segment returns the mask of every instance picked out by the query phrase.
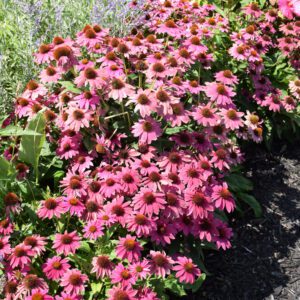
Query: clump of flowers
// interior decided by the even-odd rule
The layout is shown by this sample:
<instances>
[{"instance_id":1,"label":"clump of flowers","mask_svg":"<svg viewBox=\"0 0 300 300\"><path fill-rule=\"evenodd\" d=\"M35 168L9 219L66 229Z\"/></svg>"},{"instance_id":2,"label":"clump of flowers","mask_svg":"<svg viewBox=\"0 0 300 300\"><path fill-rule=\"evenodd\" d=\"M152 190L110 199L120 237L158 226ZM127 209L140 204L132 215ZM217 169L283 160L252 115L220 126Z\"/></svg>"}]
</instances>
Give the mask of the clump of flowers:
<instances>
[{"instance_id":1,"label":"clump of flowers","mask_svg":"<svg viewBox=\"0 0 300 300\"><path fill-rule=\"evenodd\" d=\"M262 141L263 121L257 112L266 109L274 112L295 110L299 96L299 78L289 82L290 95L284 97L264 73L264 59L267 53L276 46L284 51L281 41L275 45L272 39L274 21L278 20L277 11L265 12L254 6L245 8L247 26L236 33L225 17L216 12L213 5L203 5L179 0L167 1L162 4L156 0L145 3L144 25L124 37L112 37L107 29L95 24L85 26L75 39L55 37L51 43L41 45L35 56L36 62L44 68L39 77L40 81L31 80L15 104L15 122L32 131L20 139L6 139L2 164L18 181L6 181L3 190L3 210L5 214L0 223L0 249L7 281L3 291L5 299L73 299L154 300L174 291L171 287L176 285L180 295L184 295L185 289L194 288L204 279L200 250L205 247L225 250L231 247L232 231L226 222L225 213L232 213L237 205L234 196L225 179L232 169L243 161L243 156L237 144L238 139ZM220 65L215 38L224 35L229 40L225 53L229 62ZM245 75L253 84L253 93L245 97ZM287 35L292 35L285 24L280 30ZM254 24L254 18L262 18L263 22ZM240 102L241 98L246 98L251 104ZM287 53L288 58L292 61L294 53ZM292 49L299 47L292 39ZM31 132L40 128L39 134Z\"/></svg>"}]
</instances>

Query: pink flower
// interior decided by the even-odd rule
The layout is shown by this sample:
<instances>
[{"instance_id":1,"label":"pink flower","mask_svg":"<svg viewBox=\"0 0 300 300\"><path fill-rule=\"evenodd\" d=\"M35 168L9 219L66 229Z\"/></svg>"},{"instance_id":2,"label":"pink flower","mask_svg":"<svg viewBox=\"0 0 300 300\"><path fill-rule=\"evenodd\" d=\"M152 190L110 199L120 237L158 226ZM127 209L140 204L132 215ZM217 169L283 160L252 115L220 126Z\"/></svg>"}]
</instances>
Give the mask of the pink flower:
<instances>
[{"instance_id":1,"label":"pink flower","mask_svg":"<svg viewBox=\"0 0 300 300\"><path fill-rule=\"evenodd\" d=\"M43 264L42 267L44 273L48 279L55 280L62 278L62 277L70 267L69 261L66 258L64 259L58 256L53 256L55 257L49 258L47 259L46 263Z\"/></svg>"},{"instance_id":2,"label":"pink flower","mask_svg":"<svg viewBox=\"0 0 300 300\"><path fill-rule=\"evenodd\" d=\"M63 276L60 283L64 288L64 292L71 294L79 294L85 291L84 283L88 281L88 277L80 271L76 269L69 269Z\"/></svg>"},{"instance_id":3,"label":"pink flower","mask_svg":"<svg viewBox=\"0 0 300 300\"><path fill-rule=\"evenodd\" d=\"M215 201L214 204L216 207L222 210L226 209L226 211L230 213L231 212L233 211L235 207L235 203L231 193L228 188L228 186L226 183L222 183L222 185L217 185L213 187L212 199Z\"/></svg>"},{"instance_id":4,"label":"pink flower","mask_svg":"<svg viewBox=\"0 0 300 300\"><path fill-rule=\"evenodd\" d=\"M123 168L122 170L118 175L120 179L122 187L122 190L126 193L131 194L135 193L138 189L139 183L140 183L140 179L139 174L135 170L128 168Z\"/></svg>"},{"instance_id":5,"label":"pink flower","mask_svg":"<svg viewBox=\"0 0 300 300\"><path fill-rule=\"evenodd\" d=\"M71 198L64 198L64 201L62 202L62 206L65 212L69 212L71 216L72 215L76 215L80 217L85 209L84 205L83 204L78 198L74 197L69 197Z\"/></svg>"},{"instance_id":6,"label":"pink flower","mask_svg":"<svg viewBox=\"0 0 300 300\"><path fill-rule=\"evenodd\" d=\"M278 0L278 4L279 8L282 13L286 18L291 19L293 18L293 15L294 9L297 4L299 5L299 1L285 0Z\"/></svg>"},{"instance_id":7,"label":"pink flower","mask_svg":"<svg viewBox=\"0 0 300 300\"><path fill-rule=\"evenodd\" d=\"M6 255L11 253L11 248L9 242L9 236L3 236L5 237L0 237L0 256L3 257Z\"/></svg>"},{"instance_id":8,"label":"pink flower","mask_svg":"<svg viewBox=\"0 0 300 300\"><path fill-rule=\"evenodd\" d=\"M150 266L148 261L146 260L144 260L141 262L132 263L129 267L130 272L137 278L140 279L146 279L146 278L150 273Z\"/></svg>"},{"instance_id":9,"label":"pink flower","mask_svg":"<svg viewBox=\"0 0 300 300\"><path fill-rule=\"evenodd\" d=\"M13 249L8 259L12 268L16 268L17 267L22 268L29 265L31 261L31 259L30 257L34 256L34 254L30 246L26 246L21 244L19 245L18 245L14 248Z\"/></svg>"},{"instance_id":10,"label":"pink flower","mask_svg":"<svg viewBox=\"0 0 300 300\"><path fill-rule=\"evenodd\" d=\"M114 264L112 263L107 255L100 255L98 256L93 258L92 263L93 267L91 271L92 273L95 272L98 279L99 278L103 278L106 276L110 277L111 275L111 273L114 267Z\"/></svg>"},{"instance_id":11,"label":"pink flower","mask_svg":"<svg viewBox=\"0 0 300 300\"><path fill-rule=\"evenodd\" d=\"M151 241L155 242L158 246L160 244L164 246L168 244L171 244L171 241L174 240L176 235L177 231L176 227L168 220L157 220L156 223L156 228L153 228L152 232L150 233L151 239Z\"/></svg>"},{"instance_id":12,"label":"pink flower","mask_svg":"<svg viewBox=\"0 0 300 300\"><path fill-rule=\"evenodd\" d=\"M86 225L85 226L83 230L85 233L84 232L84 237L88 239L96 240L100 237L104 235L103 230L103 229L99 220L95 220L97 221L92 221L90 222Z\"/></svg>"},{"instance_id":13,"label":"pink flower","mask_svg":"<svg viewBox=\"0 0 300 300\"><path fill-rule=\"evenodd\" d=\"M65 123L65 126L69 129L73 130L77 132L82 128L89 127L90 122L92 119L92 113L88 110L81 109L74 107L70 106L67 110L68 117Z\"/></svg>"},{"instance_id":14,"label":"pink flower","mask_svg":"<svg viewBox=\"0 0 300 300\"><path fill-rule=\"evenodd\" d=\"M108 96L116 100L122 101L122 99L132 96L134 92L133 88L134 87L124 82L122 78L113 78L111 81L110 88L111 88L109 93Z\"/></svg>"},{"instance_id":15,"label":"pink flower","mask_svg":"<svg viewBox=\"0 0 300 300\"><path fill-rule=\"evenodd\" d=\"M128 259L129 262L133 262L139 260L139 259L141 255L141 251L143 248L141 247L139 242L137 242L135 237L128 235L127 234L125 238L119 238L119 242L117 246L116 247L116 255L122 259Z\"/></svg>"},{"instance_id":16,"label":"pink flower","mask_svg":"<svg viewBox=\"0 0 300 300\"><path fill-rule=\"evenodd\" d=\"M74 254L79 247L80 247L80 238L75 231L68 233L67 234L66 230L64 234L56 234L54 238L53 247L57 252L58 253L64 253L62 254L67 255L70 253Z\"/></svg>"},{"instance_id":17,"label":"pink flower","mask_svg":"<svg viewBox=\"0 0 300 300\"><path fill-rule=\"evenodd\" d=\"M136 237L148 236L149 234L156 226L152 219L147 217L146 215L140 213L136 213L128 216L126 222L128 230L132 232L138 236Z\"/></svg>"},{"instance_id":18,"label":"pink flower","mask_svg":"<svg viewBox=\"0 0 300 300\"><path fill-rule=\"evenodd\" d=\"M48 291L48 286L44 280L44 279L38 277L37 275L33 274L27 274L22 280L19 284L17 292L15 295L18 300L18 298L20 299L25 298L24 296L32 293L34 289L35 290L43 290Z\"/></svg>"},{"instance_id":19,"label":"pink flower","mask_svg":"<svg viewBox=\"0 0 300 300\"><path fill-rule=\"evenodd\" d=\"M102 77L103 75L101 71L92 67L89 67L80 72L79 76L75 78L74 83L79 87L83 87L88 85L90 86L92 90L100 89L104 86L106 82L105 81Z\"/></svg>"},{"instance_id":20,"label":"pink flower","mask_svg":"<svg viewBox=\"0 0 300 300\"><path fill-rule=\"evenodd\" d=\"M243 112L239 112L234 109L228 109L230 110L222 109L220 115L223 116L224 120L225 127L232 130L238 129L238 128L243 126L243 122L242 119L241 119L244 114Z\"/></svg>"},{"instance_id":21,"label":"pink flower","mask_svg":"<svg viewBox=\"0 0 300 300\"><path fill-rule=\"evenodd\" d=\"M142 120L141 120L134 124L132 128L132 132L134 136L139 138L139 142L149 144L153 141L157 140L157 139L162 133L162 131L160 127L158 122L149 117L146 118Z\"/></svg>"},{"instance_id":22,"label":"pink flower","mask_svg":"<svg viewBox=\"0 0 300 300\"><path fill-rule=\"evenodd\" d=\"M233 92L232 88L225 85L221 83L211 82L210 83L206 83L206 88L205 86L204 90L206 94L211 100L215 101L220 105L225 106L232 103L232 97L236 96L235 95L235 92Z\"/></svg>"},{"instance_id":23,"label":"pink flower","mask_svg":"<svg viewBox=\"0 0 300 300\"><path fill-rule=\"evenodd\" d=\"M231 247L231 244L229 240L233 235L231 228L227 227L228 226L224 223L218 220L217 225L217 232L215 236L214 237L214 243L215 241L218 249L223 248L221 249L225 250Z\"/></svg>"},{"instance_id":24,"label":"pink flower","mask_svg":"<svg viewBox=\"0 0 300 300\"><path fill-rule=\"evenodd\" d=\"M200 218L202 219L207 217L209 213L213 211L214 210L214 206L212 205L211 200L202 190L197 190L193 191L186 191L185 194L185 199L187 204L188 214L188 215L192 215L195 219L199 217Z\"/></svg>"},{"instance_id":25,"label":"pink flower","mask_svg":"<svg viewBox=\"0 0 300 300\"><path fill-rule=\"evenodd\" d=\"M37 213L38 217L44 219L52 219L55 215L55 217L60 218L61 214L63 214L65 211L62 205L62 201L59 199L50 198L42 201L39 209Z\"/></svg>"},{"instance_id":26,"label":"pink flower","mask_svg":"<svg viewBox=\"0 0 300 300\"><path fill-rule=\"evenodd\" d=\"M233 75L231 71L229 70L223 70L225 71L221 71L215 74L216 81L217 81L224 84L229 85L233 85L238 83L238 81L237 76Z\"/></svg>"},{"instance_id":27,"label":"pink flower","mask_svg":"<svg viewBox=\"0 0 300 300\"><path fill-rule=\"evenodd\" d=\"M47 288L46 290L40 289L34 289L31 291L31 295L26 297L25 300L34 300L38 299L47 300L51 300L55 299L51 296L47 294Z\"/></svg>"},{"instance_id":28,"label":"pink flower","mask_svg":"<svg viewBox=\"0 0 300 300\"><path fill-rule=\"evenodd\" d=\"M109 296L108 300L118 300L122 299L129 300L135 300L139 299L135 297L137 291L133 290L130 286L122 287L115 286L113 287L108 292Z\"/></svg>"},{"instance_id":29,"label":"pink flower","mask_svg":"<svg viewBox=\"0 0 300 300\"><path fill-rule=\"evenodd\" d=\"M95 110L97 105L99 104L99 98L95 92L93 91L86 91L81 94L73 98L76 100L77 104L80 109L91 109Z\"/></svg>"},{"instance_id":30,"label":"pink flower","mask_svg":"<svg viewBox=\"0 0 300 300\"><path fill-rule=\"evenodd\" d=\"M153 214L158 215L160 210L164 208L165 201L162 193L157 192L155 193L150 189L146 188L142 188L139 193L135 195L133 199L132 204L135 210L141 212L139 213L145 214L149 216L152 216Z\"/></svg>"},{"instance_id":31,"label":"pink flower","mask_svg":"<svg viewBox=\"0 0 300 300\"><path fill-rule=\"evenodd\" d=\"M47 244L46 239L45 237L41 237L40 235L33 234L35 235L29 236L28 236L24 239L23 244L27 246L30 246L32 251L34 255L41 255L45 250L45 245Z\"/></svg>"},{"instance_id":32,"label":"pink flower","mask_svg":"<svg viewBox=\"0 0 300 300\"><path fill-rule=\"evenodd\" d=\"M82 297L78 295L72 294L74 295L71 295L68 293L63 292L59 295L61 296L55 296L55 300L82 300Z\"/></svg>"},{"instance_id":33,"label":"pink flower","mask_svg":"<svg viewBox=\"0 0 300 300\"><path fill-rule=\"evenodd\" d=\"M51 51L53 46L49 44L42 44L39 48L37 53L34 54L35 58L35 62L38 64L48 63L50 62L52 57L52 53Z\"/></svg>"},{"instance_id":34,"label":"pink flower","mask_svg":"<svg viewBox=\"0 0 300 300\"><path fill-rule=\"evenodd\" d=\"M179 282L183 282L185 283L192 284L195 282L195 278L200 276L201 273L197 266L193 263L192 259L185 257L183 257L179 256L175 262L176 265L172 269L177 272L176 273L175 277L179 279Z\"/></svg>"},{"instance_id":35,"label":"pink flower","mask_svg":"<svg viewBox=\"0 0 300 300\"><path fill-rule=\"evenodd\" d=\"M123 286L129 286L135 284L137 279L136 278L129 270L129 269L123 266L122 263L119 263L112 272L111 276L111 282L114 284L119 283Z\"/></svg>"},{"instance_id":36,"label":"pink flower","mask_svg":"<svg viewBox=\"0 0 300 300\"><path fill-rule=\"evenodd\" d=\"M174 262L171 258L172 257L167 256L165 252L164 251L160 252L151 250L150 253L150 264L151 272L152 272L157 275L163 277L164 279L166 275L170 274L171 269L172 270Z\"/></svg>"},{"instance_id":37,"label":"pink flower","mask_svg":"<svg viewBox=\"0 0 300 300\"><path fill-rule=\"evenodd\" d=\"M136 94L132 95L128 101L126 102L126 106L127 106L133 103L135 105L134 108L134 112L139 112L142 117L145 118L146 116L150 116L151 112L155 111L156 107L156 100L152 90L148 89L144 90L140 88L137 92Z\"/></svg>"}]
</instances>

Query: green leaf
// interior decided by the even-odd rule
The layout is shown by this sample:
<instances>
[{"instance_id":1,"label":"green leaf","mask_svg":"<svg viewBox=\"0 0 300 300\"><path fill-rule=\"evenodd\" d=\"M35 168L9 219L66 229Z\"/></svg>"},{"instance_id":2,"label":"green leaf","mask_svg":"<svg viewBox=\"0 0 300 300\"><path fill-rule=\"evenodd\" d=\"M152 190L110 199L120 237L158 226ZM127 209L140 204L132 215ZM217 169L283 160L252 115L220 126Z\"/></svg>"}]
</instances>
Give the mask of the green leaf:
<instances>
[{"instance_id":1,"label":"green leaf","mask_svg":"<svg viewBox=\"0 0 300 300\"><path fill-rule=\"evenodd\" d=\"M22 128L17 126L10 125L4 128L0 129L0 136L40 136L41 134L29 129L27 129L23 130Z\"/></svg>"},{"instance_id":2,"label":"green leaf","mask_svg":"<svg viewBox=\"0 0 300 300\"><path fill-rule=\"evenodd\" d=\"M225 179L228 184L230 189L236 192L243 191L249 191L253 190L253 185L251 181L240 174L236 174L232 173L231 174L225 177Z\"/></svg>"},{"instance_id":3,"label":"green leaf","mask_svg":"<svg viewBox=\"0 0 300 300\"><path fill-rule=\"evenodd\" d=\"M5 159L4 157L0 157L0 180L9 180L9 177L12 177L16 172L12 164Z\"/></svg>"},{"instance_id":4,"label":"green leaf","mask_svg":"<svg viewBox=\"0 0 300 300\"><path fill-rule=\"evenodd\" d=\"M182 284L180 284L176 278L172 276L170 276L166 279L165 284L165 288L169 289L172 293L181 297L186 295L186 293L184 289Z\"/></svg>"},{"instance_id":5,"label":"green leaf","mask_svg":"<svg viewBox=\"0 0 300 300\"><path fill-rule=\"evenodd\" d=\"M262 214L262 209L260 203L251 195L244 193L238 193L238 195L239 199L243 201L249 205L253 210L256 217L260 217Z\"/></svg>"},{"instance_id":6,"label":"green leaf","mask_svg":"<svg viewBox=\"0 0 300 300\"><path fill-rule=\"evenodd\" d=\"M206 278L206 274L204 273L202 273L197 279L194 283L195 284L186 284L184 285L185 289L188 289L192 290L193 293L197 292L199 290Z\"/></svg>"},{"instance_id":7,"label":"green leaf","mask_svg":"<svg viewBox=\"0 0 300 300\"><path fill-rule=\"evenodd\" d=\"M46 138L45 133L45 127L46 123L43 112L39 112L28 124L27 129L35 132L40 135L23 136L21 141L19 155L20 160L33 165L35 172L36 177L38 180L38 168L39 160L44 143Z\"/></svg>"},{"instance_id":8,"label":"green leaf","mask_svg":"<svg viewBox=\"0 0 300 300\"><path fill-rule=\"evenodd\" d=\"M75 87L75 86L72 82L68 81L59 81L60 84L68 91L72 92L76 94L80 94L82 91L79 89Z\"/></svg>"}]
</instances>

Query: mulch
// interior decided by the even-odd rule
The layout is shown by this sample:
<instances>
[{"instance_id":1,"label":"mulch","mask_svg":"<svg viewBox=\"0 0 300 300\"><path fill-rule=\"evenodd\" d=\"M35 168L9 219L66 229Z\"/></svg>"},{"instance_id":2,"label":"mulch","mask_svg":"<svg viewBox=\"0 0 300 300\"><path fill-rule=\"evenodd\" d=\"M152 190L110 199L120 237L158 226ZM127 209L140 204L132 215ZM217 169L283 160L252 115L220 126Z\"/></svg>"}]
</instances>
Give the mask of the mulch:
<instances>
[{"instance_id":1,"label":"mulch","mask_svg":"<svg viewBox=\"0 0 300 300\"><path fill-rule=\"evenodd\" d=\"M277 154L271 154L259 148L248 149L246 166L247 176L254 182L254 195L261 204L264 212L262 218L256 219L249 210L244 218L236 218L231 225L235 233L232 243L232 248L225 252L211 252L206 255L205 265L210 273L198 294L192 296L188 296L188 300L208 299L213 300L272 300L277 299L300 300L300 144L285 149L278 145Z\"/></svg>"}]
</instances>

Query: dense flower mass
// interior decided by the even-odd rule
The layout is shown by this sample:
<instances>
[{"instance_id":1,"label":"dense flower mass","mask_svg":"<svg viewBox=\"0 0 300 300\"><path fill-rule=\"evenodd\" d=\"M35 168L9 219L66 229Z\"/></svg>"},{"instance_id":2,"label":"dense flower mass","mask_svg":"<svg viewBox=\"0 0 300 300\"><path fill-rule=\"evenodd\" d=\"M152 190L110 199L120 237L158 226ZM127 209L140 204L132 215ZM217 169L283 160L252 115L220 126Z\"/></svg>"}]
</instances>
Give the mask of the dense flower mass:
<instances>
[{"instance_id":1,"label":"dense flower mass","mask_svg":"<svg viewBox=\"0 0 300 300\"><path fill-rule=\"evenodd\" d=\"M235 197L225 180L229 172L243 161L243 156L237 144L237 139L259 142L263 139L263 111L291 113L296 110L300 95L300 80L296 77L288 79L289 90L285 95L264 70L270 62L266 57L269 52L279 49L292 68L299 70L299 44L300 23L292 18L299 13L294 9L283 21L275 8L263 11L254 3L243 8L241 20L242 28L238 30L227 18L216 11L214 6L179 0L161 2L155 0L146 2L144 9L144 24L125 37L112 37L108 30L97 25L86 25L75 39L55 37L51 44L42 44L35 55L36 62L41 65L40 82L31 80L16 102L14 116L16 122L33 131L44 122L45 141L38 135L31 140L27 136L5 141L4 158L7 171L13 163L18 184L7 182L3 194L3 210L5 214L0 223L0 251L7 280L4 289L4 299L66 299L157 300L174 284L187 288L202 279L201 247L205 247L225 250L231 247L232 230L227 226L225 214L233 212L236 206ZM26 159L30 153L26 153L26 137L39 151L40 161ZM222 58L216 47L225 47ZM221 44L218 37L225 39Z\"/></svg>"}]
</instances>

